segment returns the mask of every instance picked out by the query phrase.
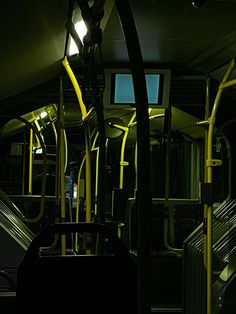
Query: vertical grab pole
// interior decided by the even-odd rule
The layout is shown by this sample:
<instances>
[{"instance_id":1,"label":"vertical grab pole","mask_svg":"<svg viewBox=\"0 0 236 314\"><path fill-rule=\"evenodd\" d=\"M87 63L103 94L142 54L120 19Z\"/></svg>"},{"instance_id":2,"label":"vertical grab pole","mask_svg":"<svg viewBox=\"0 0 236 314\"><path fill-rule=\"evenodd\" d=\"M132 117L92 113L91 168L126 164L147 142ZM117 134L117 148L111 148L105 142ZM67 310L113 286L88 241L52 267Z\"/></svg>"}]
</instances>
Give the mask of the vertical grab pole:
<instances>
[{"instance_id":1,"label":"vertical grab pole","mask_svg":"<svg viewBox=\"0 0 236 314\"><path fill-rule=\"evenodd\" d=\"M207 221L207 208L208 208L207 204L204 204L204 225L203 244L204 245L203 252L203 260L205 268L207 269L207 247L206 226L205 222ZM205 121L208 121L209 117L210 101L210 79L211 78L207 77L206 84L206 94L205 113ZM204 154L205 160L207 160L208 148L208 130L209 129L205 128L205 138L204 136L205 141L205 145L204 149L205 153ZM204 170L204 182L207 183L208 181L208 169L206 164L205 163Z\"/></svg>"},{"instance_id":2,"label":"vertical grab pole","mask_svg":"<svg viewBox=\"0 0 236 314\"><path fill-rule=\"evenodd\" d=\"M81 110L82 118L84 122L85 143L86 147L86 161L85 159L86 165L85 164L86 169L86 222L91 222L91 150L90 135L90 131L88 123L85 119L87 115L87 110L85 105L83 102L81 91L79 85L66 57L65 57L62 62L63 65L70 79L76 93L79 104Z\"/></svg>"},{"instance_id":3,"label":"vertical grab pole","mask_svg":"<svg viewBox=\"0 0 236 314\"><path fill-rule=\"evenodd\" d=\"M31 195L32 195L32 179L33 173L32 175L33 163L33 130L31 127L30 131L29 142L29 170L28 187L28 194Z\"/></svg>"},{"instance_id":4,"label":"vertical grab pole","mask_svg":"<svg viewBox=\"0 0 236 314\"><path fill-rule=\"evenodd\" d=\"M124 133L123 139L122 142L120 157L120 177L119 188L122 189L123 189L124 166L126 165L124 158L125 152L125 150L126 144L130 128L131 127L133 122L136 117L136 112L135 110L129 122L127 127L123 127Z\"/></svg>"},{"instance_id":5,"label":"vertical grab pole","mask_svg":"<svg viewBox=\"0 0 236 314\"><path fill-rule=\"evenodd\" d=\"M124 175L124 167L126 164L124 159L125 149L127 139L129 131L129 128L127 127L122 128L124 129L124 134L122 142L120 157L120 173L119 188L122 189L123 189L123 185L124 179L123 181Z\"/></svg>"},{"instance_id":6,"label":"vertical grab pole","mask_svg":"<svg viewBox=\"0 0 236 314\"><path fill-rule=\"evenodd\" d=\"M225 86L224 84L228 79L231 74L235 64L233 59L230 63L228 68L224 76L220 85L219 86L218 91L216 96L211 114L208 120L209 126L208 133L207 146L207 158L206 162L207 170L207 182L212 184L212 166L213 168L212 152L213 134L216 115L219 104L219 102ZM207 246L206 250L207 256L207 314L212 314L212 223L213 209L212 205L207 205L207 233L206 238Z\"/></svg>"},{"instance_id":7,"label":"vertical grab pole","mask_svg":"<svg viewBox=\"0 0 236 314\"><path fill-rule=\"evenodd\" d=\"M164 243L166 248L171 251L174 252L179 255L183 254L183 249L179 249L171 246L168 242L168 238L169 222L169 200L170 180L170 171L171 151L171 121L172 117L171 106L169 108L165 110L165 120L164 124L165 142L166 150L165 157L166 155L165 172L165 207L164 228Z\"/></svg>"},{"instance_id":8,"label":"vertical grab pole","mask_svg":"<svg viewBox=\"0 0 236 314\"><path fill-rule=\"evenodd\" d=\"M65 204L65 171L64 173L65 167L65 153L64 126L64 108L63 89L62 76L60 76L60 88L59 109L59 159L60 187L60 200L61 218L61 222L65 222L66 217ZM61 234L61 255L66 255L66 236L65 234Z\"/></svg>"},{"instance_id":9,"label":"vertical grab pole","mask_svg":"<svg viewBox=\"0 0 236 314\"><path fill-rule=\"evenodd\" d=\"M100 223L104 223L105 221L105 199L106 189L105 191L106 183L106 153L105 136L104 113L103 108L103 104L102 100L100 96L95 97L95 105L98 127L98 153L97 158L98 156L97 163L98 166L97 171L97 213L98 219ZM104 241L100 240L97 242L99 243L98 248L99 248L103 245L99 245ZM99 236L98 239L103 237Z\"/></svg>"},{"instance_id":10,"label":"vertical grab pole","mask_svg":"<svg viewBox=\"0 0 236 314\"><path fill-rule=\"evenodd\" d=\"M91 209L92 205L91 184L91 149L90 134L90 130L89 126L88 121L84 121L85 142L86 150L85 168L86 176L86 183L85 181L86 187L86 192L85 190L86 196L86 222L90 223L91 221Z\"/></svg>"},{"instance_id":11,"label":"vertical grab pole","mask_svg":"<svg viewBox=\"0 0 236 314\"><path fill-rule=\"evenodd\" d=\"M91 151L96 151L96 164L95 181L95 198L97 197L98 193L98 186L99 180L98 175L99 159L99 146L96 147L96 142L99 135L99 131L97 131L97 132L94 139L92 144ZM95 202L94 207L95 215L97 215L97 202Z\"/></svg>"},{"instance_id":12,"label":"vertical grab pole","mask_svg":"<svg viewBox=\"0 0 236 314\"><path fill-rule=\"evenodd\" d=\"M83 123L85 138L86 157L85 160L86 182L86 222L90 223L91 221L91 213L92 201L91 180L91 151L90 130L88 121L86 121L87 114L87 110L82 98L82 95L80 87L66 57L65 57L62 62L63 65L70 79L75 91L79 104L81 111ZM90 254L90 250L86 250L87 254Z\"/></svg>"},{"instance_id":13,"label":"vertical grab pole","mask_svg":"<svg viewBox=\"0 0 236 314\"><path fill-rule=\"evenodd\" d=\"M22 177L21 192L22 190L21 194L24 195L25 193L25 184L26 168L26 134L27 134L25 130L24 134L24 138L23 153L22 168Z\"/></svg>"},{"instance_id":14,"label":"vertical grab pole","mask_svg":"<svg viewBox=\"0 0 236 314\"><path fill-rule=\"evenodd\" d=\"M138 314L147 314L151 312L150 295L150 234L149 230L150 226L151 195L150 188L150 133L149 124L148 103L146 85L144 72L142 55L137 32L131 9L128 0L125 1L115 0L115 3L123 30L126 42L130 63L134 86L135 99L137 104L136 108L137 122L137 199L138 252L137 259L137 273L138 285L137 289L138 309Z\"/></svg>"}]
</instances>

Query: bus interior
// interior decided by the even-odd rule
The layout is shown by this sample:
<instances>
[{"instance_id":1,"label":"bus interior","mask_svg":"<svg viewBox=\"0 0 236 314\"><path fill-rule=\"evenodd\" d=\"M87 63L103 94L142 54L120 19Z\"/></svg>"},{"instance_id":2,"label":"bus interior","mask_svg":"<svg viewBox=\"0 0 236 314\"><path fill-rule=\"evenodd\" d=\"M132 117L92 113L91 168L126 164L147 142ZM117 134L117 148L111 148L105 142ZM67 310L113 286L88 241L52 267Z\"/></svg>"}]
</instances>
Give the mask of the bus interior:
<instances>
[{"instance_id":1,"label":"bus interior","mask_svg":"<svg viewBox=\"0 0 236 314\"><path fill-rule=\"evenodd\" d=\"M236 0L39 0L6 1L2 0L0 25L2 44L0 52L1 73L0 80L0 227L0 310L2 314L58 312L71 314L75 309L80 313L133 313L236 314L236 222L236 137L236 70Z\"/></svg>"}]
</instances>

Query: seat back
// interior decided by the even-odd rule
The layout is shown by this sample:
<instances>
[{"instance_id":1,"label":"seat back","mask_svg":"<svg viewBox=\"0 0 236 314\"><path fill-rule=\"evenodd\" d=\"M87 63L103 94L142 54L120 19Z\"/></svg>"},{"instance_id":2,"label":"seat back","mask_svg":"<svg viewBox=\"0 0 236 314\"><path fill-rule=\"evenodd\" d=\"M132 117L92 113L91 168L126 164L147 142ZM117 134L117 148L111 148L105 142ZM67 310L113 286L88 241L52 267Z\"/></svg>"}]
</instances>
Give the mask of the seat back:
<instances>
[{"instance_id":1,"label":"seat back","mask_svg":"<svg viewBox=\"0 0 236 314\"><path fill-rule=\"evenodd\" d=\"M94 313L100 311L103 313L137 313L136 270L136 264L124 247L120 239L113 234L110 229L103 225L82 223L77 224L71 223L64 223L51 226L38 235L27 252L24 259L20 265L18 271L18 277L16 293L17 309L17 313L34 313L36 314L48 312L55 313L69 313L78 308L78 313ZM43 256L37 253L41 241L45 235L51 232L58 233L77 232L94 232L101 233L113 243L116 250L116 254L103 256L93 255L87 255Z\"/></svg>"}]
</instances>

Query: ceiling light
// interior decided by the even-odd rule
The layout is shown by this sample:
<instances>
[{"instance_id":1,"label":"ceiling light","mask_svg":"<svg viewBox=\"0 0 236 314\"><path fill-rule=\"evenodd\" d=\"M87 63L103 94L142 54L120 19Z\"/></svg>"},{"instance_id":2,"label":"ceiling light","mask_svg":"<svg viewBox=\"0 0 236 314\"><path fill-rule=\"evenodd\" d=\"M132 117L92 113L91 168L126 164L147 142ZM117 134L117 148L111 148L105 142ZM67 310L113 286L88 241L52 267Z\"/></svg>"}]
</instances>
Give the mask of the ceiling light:
<instances>
[{"instance_id":1,"label":"ceiling light","mask_svg":"<svg viewBox=\"0 0 236 314\"><path fill-rule=\"evenodd\" d=\"M40 117L43 119L44 118L47 116L47 112L45 111L44 111L40 113Z\"/></svg>"},{"instance_id":2,"label":"ceiling light","mask_svg":"<svg viewBox=\"0 0 236 314\"><path fill-rule=\"evenodd\" d=\"M83 20L78 22L75 25L75 29L83 45L83 39L87 32L87 28ZM73 55L79 53L78 49L72 37L70 36L69 53L69 55Z\"/></svg>"}]
</instances>

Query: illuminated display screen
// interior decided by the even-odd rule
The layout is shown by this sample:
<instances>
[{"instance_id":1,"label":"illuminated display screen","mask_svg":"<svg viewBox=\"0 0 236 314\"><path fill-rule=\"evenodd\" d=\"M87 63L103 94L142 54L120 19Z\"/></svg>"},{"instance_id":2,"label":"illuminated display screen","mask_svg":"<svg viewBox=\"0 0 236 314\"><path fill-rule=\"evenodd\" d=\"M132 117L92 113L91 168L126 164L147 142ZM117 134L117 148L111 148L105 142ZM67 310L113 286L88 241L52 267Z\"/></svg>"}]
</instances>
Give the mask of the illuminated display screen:
<instances>
[{"instance_id":1,"label":"illuminated display screen","mask_svg":"<svg viewBox=\"0 0 236 314\"><path fill-rule=\"evenodd\" d=\"M113 84L113 89L112 87L113 92L111 95L111 102L115 104L135 104L135 100L133 82L132 75L129 73L115 73L112 78ZM148 102L150 104L154 104L156 105L161 104L162 100L163 82L163 78L161 74L145 74L146 86L147 90Z\"/></svg>"},{"instance_id":2,"label":"illuminated display screen","mask_svg":"<svg viewBox=\"0 0 236 314\"><path fill-rule=\"evenodd\" d=\"M104 91L103 100L104 108L117 109L117 108L128 109L132 109L138 105L136 102L133 82L133 78L132 74L131 69L127 68L109 68L105 70L105 87ZM170 87L171 79L171 69L165 69L147 68L149 69L144 69L146 85L148 101L148 106L151 108L168 108L169 106Z\"/></svg>"}]
</instances>

